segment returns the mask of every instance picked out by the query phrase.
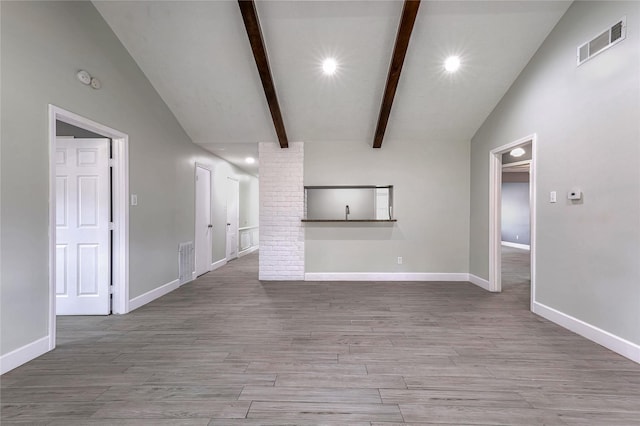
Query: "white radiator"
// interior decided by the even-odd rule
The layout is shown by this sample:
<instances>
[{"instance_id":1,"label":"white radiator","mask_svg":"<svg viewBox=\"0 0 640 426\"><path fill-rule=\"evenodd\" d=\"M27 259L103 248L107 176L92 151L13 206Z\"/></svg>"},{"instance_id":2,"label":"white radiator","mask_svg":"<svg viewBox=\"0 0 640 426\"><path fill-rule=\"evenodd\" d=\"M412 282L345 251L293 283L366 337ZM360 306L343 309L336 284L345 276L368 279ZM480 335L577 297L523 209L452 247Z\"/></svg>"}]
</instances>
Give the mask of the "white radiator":
<instances>
[{"instance_id":1,"label":"white radiator","mask_svg":"<svg viewBox=\"0 0 640 426\"><path fill-rule=\"evenodd\" d=\"M179 281L180 285L188 282L192 280L192 274L195 269L194 246L193 242L179 243L179 265L178 263Z\"/></svg>"}]
</instances>

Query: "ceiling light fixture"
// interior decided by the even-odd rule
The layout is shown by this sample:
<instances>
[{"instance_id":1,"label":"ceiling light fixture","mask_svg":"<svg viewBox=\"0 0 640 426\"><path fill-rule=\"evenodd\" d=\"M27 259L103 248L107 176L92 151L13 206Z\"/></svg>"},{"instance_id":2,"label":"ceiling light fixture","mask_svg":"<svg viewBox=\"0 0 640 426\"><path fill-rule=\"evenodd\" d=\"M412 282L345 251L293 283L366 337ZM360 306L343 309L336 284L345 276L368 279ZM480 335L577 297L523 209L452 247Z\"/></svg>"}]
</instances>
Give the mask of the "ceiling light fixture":
<instances>
[{"instance_id":1,"label":"ceiling light fixture","mask_svg":"<svg viewBox=\"0 0 640 426\"><path fill-rule=\"evenodd\" d=\"M525 150L523 148L519 147L510 151L510 155L513 157L520 157L525 154Z\"/></svg>"},{"instance_id":2,"label":"ceiling light fixture","mask_svg":"<svg viewBox=\"0 0 640 426\"><path fill-rule=\"evenodd\" d=\"M332 75L336 72L337 68L337 63L335 59L331 58L328 58L324 60L322 65L323 71L325 75Z\"/></svg>"},{"instance_id":3,"label":"ceiling light fixture","mask_svg":"<svg viewBox=\"0 0 640 426\"><path fill-rule=\"evenodd\" d=\"M255 163L255 159L252 157L247 157L245 160L246 163L249 164L253 164Z\"/></svg>"},{"instance_id":4,"label":"ceiling light fixture","mask_svg":"<svg viewBox=\"0 0 640 426\"><path fill-rule=\"evenodd\" d=\"M459 57L457 56L450 56L445 60L444 65L446 71L450 72L454 72L458 70L460 66L461 62Z\"/></svg>"}]
</instances>

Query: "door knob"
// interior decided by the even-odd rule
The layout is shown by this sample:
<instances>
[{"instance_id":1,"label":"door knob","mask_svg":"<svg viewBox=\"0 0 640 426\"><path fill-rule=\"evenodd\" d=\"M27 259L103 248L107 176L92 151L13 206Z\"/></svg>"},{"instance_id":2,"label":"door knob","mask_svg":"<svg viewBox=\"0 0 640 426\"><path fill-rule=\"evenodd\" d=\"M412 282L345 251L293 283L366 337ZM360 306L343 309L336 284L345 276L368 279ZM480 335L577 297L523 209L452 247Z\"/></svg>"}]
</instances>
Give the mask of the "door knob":
<instances>
[{"instance_id":1,"label":"door knob","mask_svg":"<svg viewBox=\"0 0 640 426\"><path fill-rule=\"evenodd\" d=\"M208 228L212 228L213 226L214 225L210 224L209 223Z\"/></svg>"}]
</instances>

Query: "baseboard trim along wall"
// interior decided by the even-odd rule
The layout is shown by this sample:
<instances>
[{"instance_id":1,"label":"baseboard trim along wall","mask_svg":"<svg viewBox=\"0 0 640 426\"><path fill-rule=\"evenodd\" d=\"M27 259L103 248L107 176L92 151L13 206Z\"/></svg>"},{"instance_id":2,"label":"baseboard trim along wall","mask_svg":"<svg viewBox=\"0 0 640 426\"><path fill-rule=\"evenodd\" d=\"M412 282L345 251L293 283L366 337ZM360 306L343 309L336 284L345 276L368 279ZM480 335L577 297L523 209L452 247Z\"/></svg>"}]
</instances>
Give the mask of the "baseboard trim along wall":
<instances>
[{"instance_id":1,"label":"baseboard trim along wall","mask_svg":"<svg viewBox=\"0 0 640 426\"><path fill-rule=\"evenodd\" d=\"M480 287L485 290L490 291L489 281L479 277L473 274L469 274L469 278L468 281Z\"/></svg>"},{"instance_id":2,"label":"baseboard trim along wall","mask_svg":"<svg viewBox=\"0 0 640 426\"><path fill-rule=\"evenodd\" d=\"M46 336L35 341L14 350L0 357L0 374L4 374L38 357L49 351L49 336Z\"/></svg>"},{"instance_id":3,"label":"baseboard trim along wall","mask_svg":"<svg viewBox=\"0 0 640 426\"><path fill-rule=\"evenodd\" d=\"M130 300L129 305L129 312L130 312L158 298L163 296L180 287L180 284L178 279L170 282L134 298Z\"/></svg>"},{"instance_id":4,"label":"baseboard trim along wall","mask_svg":"<svg viewBox=\"0 0 640 426\"><path fill-rule=\"evenodd\" d=\"M530 245L515 243L503 241L501 241L501 245L504 246L521 249L526 250L530 250Z\"/></svg>"},{"instance_id":5,"label":"baseboard trim along wall","mask_svg":"<svg viewBox=\"0 0 640 426\"><path fill-rule=\"evenodd\" d=\"M227 264L227 260L228 259L224 258L220 260L212 263L210 271L216 270L217 269Z\"/></svg>"},{"instance_id":6,"label":"baseboard trim along wall","mask_svg":"<svg viewBox=\"0 0 640 426\"><path fill-rule=\"evenodd\" d=\"M533 302L533 312L560 326L586 338L640 364L640 346L592 325L538 302Z\"/></svg>"},{"instance_id":7,"label":"baseboard trim along wall","mask_svg":"<svg viewBox=\"0 0 640 426\"><path fill-rule=\"evenodd\" d=\"M238 253L238 258L240 258L244 256L254 252L259 249L259 246L256 245L248 248Z\"/></svg>"},{"instance_id":8,"label":"baseboard trim along wall","mask_svg":"<svg viewBox=\"0 0 640 426\"><path fill-rule=\"evenodd\" d=\"M378 273L356 272L333 273L313 272L305 273L305 281L469 281L469 274L465 273Z\"/></svg>"}]
</instances>

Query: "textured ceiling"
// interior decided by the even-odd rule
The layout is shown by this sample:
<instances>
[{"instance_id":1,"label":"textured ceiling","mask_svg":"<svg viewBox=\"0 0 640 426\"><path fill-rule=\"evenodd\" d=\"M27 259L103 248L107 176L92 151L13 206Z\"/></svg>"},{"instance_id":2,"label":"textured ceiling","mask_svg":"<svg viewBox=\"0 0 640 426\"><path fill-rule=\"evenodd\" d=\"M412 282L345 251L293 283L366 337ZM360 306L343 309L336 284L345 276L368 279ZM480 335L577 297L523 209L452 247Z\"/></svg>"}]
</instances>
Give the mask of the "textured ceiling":
<instances>
[{"instance_id":1,"label":"textured ceiling","mask_svg":"<svg viewBox=\"0 0 640 426\"><path fill-rule=\"evenodd\" d=\"M237 3L233 1L126 1L94 1L95 5L195 143L255 174L258 167L244 164L244 157L257 155L257 142L277 140ZM422 1L389 120L385 141L468 141L498 102L568 7L571 2L529 1ZM372 142L402 6L400 1L357 2L353 1L258 1L257 9L289 140L311 142L336 141ZM444 73L443 60L452 53L461 56L462 68L455 74ZM329 78L321 73L321 61L330 55L338 60L338 72Z\"/></svg>"}]
</instances>

